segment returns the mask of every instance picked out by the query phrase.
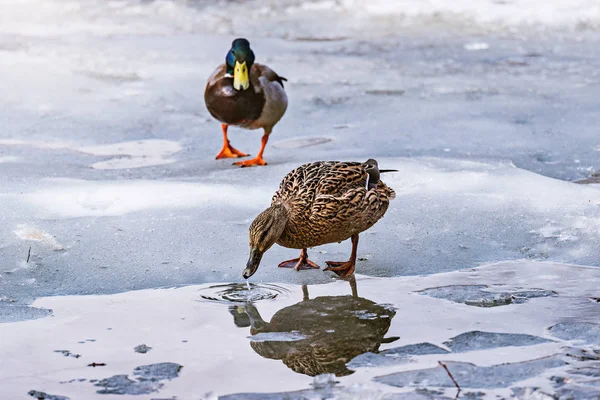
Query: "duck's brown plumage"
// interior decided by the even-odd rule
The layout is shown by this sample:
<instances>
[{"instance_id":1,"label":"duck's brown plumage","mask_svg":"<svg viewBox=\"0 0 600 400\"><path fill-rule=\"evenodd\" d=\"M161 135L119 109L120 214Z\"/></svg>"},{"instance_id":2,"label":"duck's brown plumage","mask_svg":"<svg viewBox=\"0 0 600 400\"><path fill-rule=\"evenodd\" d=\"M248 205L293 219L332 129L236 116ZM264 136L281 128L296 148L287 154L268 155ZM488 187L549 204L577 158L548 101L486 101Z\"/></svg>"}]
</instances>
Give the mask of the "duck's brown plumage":
<instances>
[{"instance_id":1,"label":"duck's brown plumage","mask_svg":"<svg viewBox=\"0 0 600 400\"><path fill-rule=\"evenodd\" d=\"M370 300L355 296L325 296L301 302L277 311L269 322L263 321L257 309L251 304L244 306L252 322L251 334L270 332L299 332L306 339L295 341L252 341L251 346L257 353L266 358L280 360L293 371L311 376L327 373L333 373L337 376L345 376L354 372L345 366L354 357L367 352L377 353L382 342L392 341L396 338L384 339L395 314L394 310L377 304ZM369 318L361 317L369 313Z\"/></svg>"},{"instance_id":2,"label":"duck's brown plumage","mask_svg":"<svg viewBox=\"0 0 600 400\"><path fill-rule=\"evenodd\" d=\"M300 257L279 263L279 267L287 267L299 270L320 268L317 264L308 259L307 248L335 242L340 242L350 238L352 242L352 250L348 262L326 261L329 270L342 277L351 276L355 271L359 233L368 229L376 223L387 211L390 200L395 197L395 192L380 180L380 173L392 170L379 170L377 162L371 158L364 163L356 162L323 161L306 164L294 169L284 178L272 199L271 206L256 217L249 228L250 256L242 275L247 279L255 273L265 252L275 243L285 247L302 249Z\"/></svg>"},{"instance_id":3,"label":"duck's brown plumage","mask_svg":"<svg viewBox=\"0 0 600 400\"><path fill-rule=\"evenodd\" d=\"M283 115L287 107L287 101L283 87L284 78L280 76L267 66L256 63L251 66L249 77L251 86L246 90L235 90L233 86L233 77L227 75L227 66L223 64L217 68L208 81L204 95L206 106L211 115L222 123L229 125L238 125L245 128L254 129L269 127L273 127ZM276 84L279 88L271 86Z\"/></svg>"},{"instance_id":4,"label":"duck's brown plumage","mask_svg":"<svg viewBox=\"0 0 600 400\"><path fill-rule=\"evenodd\" d=\"M277 242L281 246L300 249L335 242L341 242L373 226L387 211L390 200L395 197L395 192L380 180L374 189L367 190L367 163L351 162L322 161L303 165L290 172L282 181L278 190L273 197L272 204L282 203L289 212L289 220L280 238Z\"/></svg>"}]
</instances>

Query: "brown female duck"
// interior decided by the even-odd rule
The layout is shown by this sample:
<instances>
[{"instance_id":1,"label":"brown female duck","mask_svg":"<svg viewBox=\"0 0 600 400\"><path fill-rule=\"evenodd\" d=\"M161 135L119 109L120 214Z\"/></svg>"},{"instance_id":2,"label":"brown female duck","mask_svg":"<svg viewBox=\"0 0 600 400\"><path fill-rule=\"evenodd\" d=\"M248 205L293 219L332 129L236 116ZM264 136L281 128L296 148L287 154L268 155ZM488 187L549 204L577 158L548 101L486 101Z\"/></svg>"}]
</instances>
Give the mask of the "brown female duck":
<instances>
[{"instance_id":1,"label":"brown female duck","mask_svg":"<svg viewBox=\"0 0 600 400\"><path fill-rule=\"evenodd\" d=\"M262 128L264 132L261 142L261 147L257 155L254 159L233 163L241 167L261 165L267 165L262 156L270 134L274 126L283 116L287 107L287 98L283 84L286 79L280 76L268 67L254 62L255 56L250 47L248 40L240 38L233 41L231 49L227 54L225 63L216 69L208 80L204 95L206 107L212 116L221 122L224 141L222 150L217 154L216 159L244 157L248 155L232 147L227 136L228 126L233 125L248 129L255 129Z\"/></svg>"},{"instance_id":2,"label":"brown female duck","mask_svg":"<svg viewBox=\"0 0 600 400\"><path fill-rule=\"evenodd\" d=\"M291 267L297 270L320 267L308 259L307 248L345 240L351 238L353 244L350 259L345 262L327 261L328 267L324 270L330 270L343 277L353 274L355 267L359 234L374 225L387 211L390 200L395 197L395 192L380 180L380 173L392 170L379 170L377 162L371 159L364 163L354 162L320 161L303 165L290 172L282 181L278 190L273 197L271 206L256 217L249 229L250 249L250 256L243 275L246 279L253 275L259 266L263 254L275 243L290 248L301 249L301 257L283 262L278 267Z\"/></svg>"}]
</instances>

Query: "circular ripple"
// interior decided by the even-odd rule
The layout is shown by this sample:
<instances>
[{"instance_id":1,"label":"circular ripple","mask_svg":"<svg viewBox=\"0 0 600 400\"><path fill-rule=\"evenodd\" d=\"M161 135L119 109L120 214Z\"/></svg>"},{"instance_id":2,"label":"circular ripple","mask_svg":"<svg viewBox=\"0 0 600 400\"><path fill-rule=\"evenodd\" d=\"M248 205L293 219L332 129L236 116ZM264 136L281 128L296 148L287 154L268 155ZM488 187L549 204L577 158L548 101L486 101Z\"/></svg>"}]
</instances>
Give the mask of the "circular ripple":
<instances>
[{"instance_id":1,"label":"circular ripple","mask_svg":"<svg viewBox=\"0 0 600 400\"><path fill-rule=\"evenodd\" d=\"M234 283L228 284L214 285L200 290L201 293L199 301L208 302L214 302L223 304L240 303L254 302L273 299L279 296L286 295L291 291L282 286L271 284L250 284L250 290L246 283Z\"/></svg>"}]
</instances>

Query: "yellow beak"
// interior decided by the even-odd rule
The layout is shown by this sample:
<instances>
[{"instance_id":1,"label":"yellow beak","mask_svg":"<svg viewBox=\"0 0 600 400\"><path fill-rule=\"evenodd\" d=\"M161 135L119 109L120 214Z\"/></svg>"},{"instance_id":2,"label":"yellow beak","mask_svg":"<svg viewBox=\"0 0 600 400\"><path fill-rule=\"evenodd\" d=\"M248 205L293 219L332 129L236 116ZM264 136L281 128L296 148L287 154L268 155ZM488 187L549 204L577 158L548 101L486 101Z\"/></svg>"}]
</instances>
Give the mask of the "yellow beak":
<instances>
[{"instance_id":1,"label":"yellow beak","mask_svg":"<svg viewBox=\"0 0 600 400\"><path fill-rule=\"evenodd\" d=\"M245 90L249 88L248 69L246 65L246 62L240 63L236 61L234 69L234 76L233 85L236 90Z\"/></svg>"}]
</instances>

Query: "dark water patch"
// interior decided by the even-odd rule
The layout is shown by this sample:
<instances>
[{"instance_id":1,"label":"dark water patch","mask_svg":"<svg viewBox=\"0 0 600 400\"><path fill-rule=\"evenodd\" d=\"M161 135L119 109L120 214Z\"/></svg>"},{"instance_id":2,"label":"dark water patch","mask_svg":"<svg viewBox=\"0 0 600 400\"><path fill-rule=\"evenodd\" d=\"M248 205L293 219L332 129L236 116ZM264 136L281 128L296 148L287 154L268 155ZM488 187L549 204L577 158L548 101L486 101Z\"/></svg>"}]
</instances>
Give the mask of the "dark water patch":
<instances>
[{"instance_id":1,"label":"dark water patch","mask_svg":"<svg viewBox=\"0 0 600 400\"><path fill-rule=\"evenodd\" d=\"M429 288L424 290L418 291L418 293L436 298L444 299L472 306L483 307L493 307L524 303L532 298L556 296L556 292L540 289L516 290L497 292L488 291L489 285L451 285L441 287Z\"/></svg>"},{"instance_id":2,"label":"dark water patch","mask_svg":"<svg viewBox=\"0 0 600 400\"><path fill-rule=\"evenodd\" d=\"M444 396L442 391L423 388L424 389L419 388L412 392L387 394L382 398L385 400L452 400L451 397Z\"/></svg>"},{"instance_id":3,"label":"dark water patch","mask_svg":"<svg viewBox=\"0 0 600 400\"><path fill-rule=\"evenodd\" d=\"M600 349L590 350L583 349L579 348L566 348L566 355L575 359L579 361L593 361L600 360Z\"/></svg>"},{"instance_id":4,"label":"dark water patch","mask_svg":"<svg viewBox=\"0 0 600 400\"><path fill-rule=\"evenodd\" d=\"M567 385L557 390L554 396L554 399L561 400L596 400L600 399L600 388L592 386L585 385Z\"/></svg>"},{"instance_id":5,"label":"dark water patch","mask_svg":"<svg viewBox=\"0 0 600 400\"><path fill-rule=\"evenodd\" d=\"M225 395L218 398L220 400L281 400L283 399L288 400L298 400L321 399L334 399L336 395L337 391L331 388L325 389L311 389L291 392L269 393L244 393Z\"/></svg>"},{"instance_id":6,"label":"dark water patch","mask_svg":"<svg viewBox=\"0 0 600 400\"><path fill-rule=\"evenodd\" d=\"M257 284L251 283L249 289L247 284L237 283L232 284L225 284L215 285L201 289L200 301L205 301L226 304L255 302L265 300L272 300L282 295L286 295L291 292L283 286L272 284Z\"/></svg>"},{"instance_id":7,"label":"dark water patch","mask_svg":"<svg viewBox=\"0 0 600 400\"><path fill-rule=\"evenodd\" d=\"M382 367L398 365L407 363L410 361L408 358L400 357L389 357L384 355L368 352L357 356L350 361L346 364L348 368L353 369L368 367Z\"/></svg>"},{"instance_id":8,"label":"dark water patch","mask_svg":"<svg viewBox=\"0 0 600 400\"><path fill-rule=\"evenodd\" d=\"M369 95L386 96L402 96L405 92L405 90L399 89L373 89L371 90L365 90L364 93Z\"/></svg>"},{"instance_id":9,"label":"dark water patch","mask_svg":"<svg viewBox=\"0 0 600 400\"><path fill-rule=\"evenodd\" d=\"M134 370L134 375L138 376L140 380L159 380L172 379L177 377L179 372L183 367L179 364L168 362L163 363L153 364L149 365L136 367Z\"/></svg>"},{"instance_id":10,"label":"dark water patch","mask_svg":"<svg viewBox=\"0 0 600 400\"><path fill-rule=\"evenodd\" d=\"M553 397L549 394L541 390L537 387L519 387L511 389L512 398L519 399L552 399Z\"/></svg>"},{"instance_id":11,"label":"dark water patch","mask_svg":"<svg viewBox=\"0 0 600 400\"><path fill-rule=\"evenodd\" d=\"M575 183L582 184L600 184L600 171L598 171L593 173L587 178L575 181Z\"/></svg>"},{"instance_id":12,"label":"dark water patch","mask_svg":"<svg viewBox=\"0 0 600 400\"><path fill-rule=\"evenodd\" d=\"M442 344L446 346L456 353L480 350L513 346L529 346L549 342L549 340L540 337L524 334L498 333L493 332L471 331L459 335Z\"/></svg>"},{"instance_id":13,"label":"dark water patch","mask_svg":"<svg viewBox=\"0 0 600 400\"><path fill-rule=\"evenodd\" d=\"M590 363L592 364L588 365L577 368L567 371L568 373L578 375L582 375L587 377L600 378L600 363Z\"/></svg>"},{"instance_id":14,"label":"dark water patch","mask_svg":"<svg viewBox=\"0 0 600 400\"><path fill-rule=\"evenodd\" d=\"M350 97L322 97L316 96L311 99L312 104L318 107L330 107L340 105L346 103L350 100Z\"/></svg>"},{"instance_id":15,"label":"dark water patch","mask_svg":"<svg viewBox=\"0 0 600 400\"><path fill-rule=\"evenodd\" d=\"M335 386L339 383L333 374L325 373L316 376L311 384L312 389L289 392L271 393L246 393L232 394L219 397L219 400L280 400L278 399L295 400L324 399L332 399L337 398L345 389Z\"/></svg>"},{"instance_id":16,"label":"dark water patch","mask_svg":"<svg viewBox=\"0 0 600 400\"><path fill-rule=\"evenodd\" d=\"M61 384L65 384L77 382L84 382L88 379L84 378L76 378L66 381L62 381L58 382ZM90 380L90 382L93 382L93 380Z\"/></svg>"},{"instance_id":17,"label":"dark water patch","mask_svg":"<svg viewBox=\"0 0 600 400\"><path fill-rule=\"evenodd\" d=\"M133 372L136 378L135 380L129 378L128 375L117 375L97 381L94 386L104 388L96 392L100 394L124 394L135 395L148 394L159 391L164 385L162 381L177 378L182 366L175 363L166 362L161 363L136 367Z\"/></svg>"},{"instance_id":18,"label":"dark water patch","mask_svg":"<svg viewBox=\"0 0 600 400\"><path fill-rule=\"evenodd\" d=\"M135 347L134 346L134 351L138 353L144 354L148 352L153 348L144 344L142 344Z\"/></svg>"},{"instance_id":19,"label":"dark water patch","mask_svg":"<svg viewBox=\"0 0 600 400\"><path fill-rule=\"evenodd\" d=\"M52 314L52 309L47 309L37 308L28 306L11 304L6 301L0 301L0 323L12 322L16 322L41 318L46 317Z\"/></svg>"},{"instance_id":20,"label":"dark water patch","mask_svg":"<svg viewBox=\"0 0 600 400\"><path fill-rule=\"evenodd\" d=\"M544 358L522 362L502 364L486 367L481 367L471 363L448 361L446 365L458 383L462 388L505 388L516 382L536 376L549 369L562 366L566 364L558 355ZM440 387L456 387L443 367L439 366L434 368L412 371L405 371L388 375L376 377L375 381L397 387L415 386Z\"/></svg>"},{"instance_id":21,"label":"dark water patch","mask_svg":"<svg viewBox=\"0 0 600 400\"><path fill-rule=\"evenodd\" d=\"M586 344L600 345L600 325L598 324L586 322L570 321L572 322L565 322L557 324L549 328L551 334L555 337L564 340L575 340L580 341Z\"/></svg>"},{"instance_id":22,"label":"dark water patch","mask_svg":"<svg viewBox=\"0 0 600 400\"><path fill-rule=\"evenodd\" d=\"M393 357L410 356L420 355L437 354L446 354L450 351L434 345L430 343L418 343L390 349L384 350L380 354L387 356Z\"/></svg>"},{"instance_id":23,"label":"dark water patch","mask_svg":"<svg viewBox=\"0 0 600 400\"><path fill-rule=\"evenodd\" d=\"M47 393L35 390L29 390L28 395L38 400L70 400L70 398L65 396L56 395L48 394Z\"/></svg>"},{"instance_id":24,"label":"dark water patch","mask_svg":"<svg viewBox=\"0 0 600 400\"><path fill-rule=\"evenodd\" d=\"M68 357L78 358L82 356L79 354L73 353L68 350L54 350L55 353L61 353L63 356Z\"/></svg>"}]
</instances>

